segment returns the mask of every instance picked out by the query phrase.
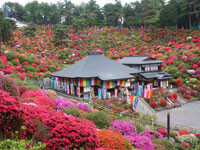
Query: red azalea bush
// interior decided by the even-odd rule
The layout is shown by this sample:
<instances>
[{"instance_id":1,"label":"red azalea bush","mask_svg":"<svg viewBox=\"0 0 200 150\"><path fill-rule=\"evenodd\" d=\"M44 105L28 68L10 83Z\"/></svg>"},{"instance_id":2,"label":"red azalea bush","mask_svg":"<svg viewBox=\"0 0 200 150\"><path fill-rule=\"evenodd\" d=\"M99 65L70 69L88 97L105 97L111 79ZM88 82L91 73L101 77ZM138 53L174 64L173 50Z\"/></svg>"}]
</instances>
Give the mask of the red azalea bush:
<instances>
[{"instance_id":1,"label":"red azalea bush","mask_svg":"<svg viewBox=\"0 0 200 150\"><path fill-rule=\"evenodd\" d=\"M180 86L183 84L182 78L178 78L176 79L176 83L179 87Z\"/></svg>"},{"instance_id":2,"label":"red azalea bush","mask_svg":"<svg viewBox=\"0 0 200 150\"><path fill-rule=\"evenodd\" d=\"M179 134L182 135L190 134L190 132L186 130L181 130L180 129Z\"/></svg>"},{"instance_id":3,"label":"red azalea bush","mask_svg":"<svg viewBox=\"0 0 200 150\"><path fill-rule=\"evenodd\" d=\"M11 137L13 132L19 130L22 124L22 115L23 113L20 107L20 102L13 97L9 95L9 94L2 90L0 90L0 117L1 115L0 122L0 134L3 136Z\"/></svg>"},{"instance_id":4,"label":"red azalea bush","mask_svg":"<svg viewBox=\"0 0 200 150\"><path fill-rule=\"evenodd\" d=\"M78 148L83 147L86 149L94 149L97 147L99 147L99 143L95 129L96 129L95 125L91 122L87 120L79 119L73 118L75 117L70 117L66 115L61 112L57 112L53 110L50 110L46 108L41 106L23 105L22 106L25 112L24 117L24 121L25 119L24 126L27 126L26 127L25 131L20 135L25 136L28 138L32 138L36 132L37 130L36 124L36 120L38 120L46 125L47 128L49 129L50 135L47 139L43 139L43 140L47 145L47 150L62 150L63 148L68 149Z\"/></svg>"},{"instance_id":5,"label":"red azalea bush","mask_svg":"<svg viewBox=\"0 0 200 150\"><path fill-rule=\"evenodd\" d=\"M167 106L167 102L164 98L160 100L160 105L163 107Z\"/></svg>"},{"instance_id":6,"label":"red azalea bush","mask_svg":"<svg viewBox=\"0 0 200 150\"><path fill-rule=\"evenodd\" d=\"M54 99L49 97L45 95L39 95L41 96L28 97L22 98L22 101L25 103L34 103L38 105L53 109L57 108L55 106Z\"/></svg>"},{"instance_id":7,"label":"red azalea bush","mask_svg":"<svg viewBox=\"0 0 200 150\"><path fill-rule=\"evenodd\" d=\"M14 80L9 77L8 75L4 75L0 74L0 89L5 91L9 93L10 93L11 96L18 96L18 92L17 85Z\"/></svg>"},{"instance_id":8,"label":"red azalea bush","mask_svg":"<svg viewBox=\"0 0 200 150\"><path fill-rule=\"evenodd\" d=\"M154 101L153 100L150 104L150 106L153 108L155 108L159 105Z\"/></svg>"},{"instance_id":9,"label":"red azalea bush","mask_svg":"<svg viewBox=\"0 0 200 150\"><path fill-rule=\"evenodd\" d=\"M20 95L21 95L25 92L27 91L27 87L23 86L18 86L18 90Z\"/></svg>"},{"instance_id":10,"label":"red azalea bush","mask_svg":"<svg viewBox=\"0 0 200 150\"><path fill-rule=\"evenodd\" d=\"M131 150L130 142L117 132L115 131L103 129L104 130L101 130L97 131L98 138L100 141L100 145L103 147L112 149L117 150Z\"/></svg>"},{"instance_id":11,"label":"red azalea bush","mask_svg":"<svg viewBox=\"0 0 200 150\"><path fill-rule=\"evenodd\" d=\"M157 129L157 132L161 133L164 137L165 137L167 133L166 129L162 128L161 129Z\"/></svg>"},{"instance_id":12,"label":"red azalea bush","mask_svg":"<svg viewBox=\"0 0 200 150\"><path fill-rule=\"evenodd\" d=\"M42 92L35 90L30 90L26 91L25 93L23 93L21 97L22 97L22 99L29 97L43 96L44 94Z\"/></svg>"}]
</instances>

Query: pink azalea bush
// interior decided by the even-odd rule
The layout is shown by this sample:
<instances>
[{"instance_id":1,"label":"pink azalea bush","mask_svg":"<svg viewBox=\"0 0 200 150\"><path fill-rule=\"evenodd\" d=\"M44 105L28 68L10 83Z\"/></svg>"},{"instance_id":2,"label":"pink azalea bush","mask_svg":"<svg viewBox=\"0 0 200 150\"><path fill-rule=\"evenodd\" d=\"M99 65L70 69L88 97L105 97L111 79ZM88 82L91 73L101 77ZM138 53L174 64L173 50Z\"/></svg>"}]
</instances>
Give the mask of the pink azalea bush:
<instances>
[{"instance_id":1,"label":"pink azalea bush","mask_svg":"<svg viewBox=\"0 0 200 150\"><path fill-rule=\"evenodd\" d=\"M154 150L154 148L152 142L150 138L145 136L134 136L126 135L125 138L127 138L130 142L132 146L138 149L147 150Z\"/></svg>"},{"instance_id":2,"label":"pink azalea bush","mask_svg":"<svg viewBox=\"0 0 200 150\"><path fill-rule=\"evenodd\" d=\"M90 112L90 108L85 104L79 103L81 104L78 104L75 106L81 110L88 112Z\"/></svg>"},{"instance_id":3,"label":"pink azalea bush","mask_svg":"<svg viewBox=\"0 0 200 150\"><path fill-rule=\"evenodd\" d=\"M151 139L152 140L158 139L162 139L163 137L164 136L160 133L152 130L146 130L142 132L138 135L141 136L145 136Z\"/></svg>"},{"instance_id":4,"label":"pink azalea bush","mask_svg":"<svg viewBox=\"0 0 200 150\"><path fill-rule=\"evenodd\" d=\"M119 131L122 135L128 135L135 136L137 135L137 131L136 128L133 123L135 122L133 120L129 121L121 120L116 120L112 122L110 127L111 129Z\"/></svg>"},{"instance_id":5,"label":"pink azalea bush","mask_svg":"<svg viewBox=\"0 0 200 150\"><path fill-rule=\"evenodd\" d=\"M60 110L64 108L71 107L75 107L75 106L70 100L63 98L59 98L58 96L55 100L55 103L57 110Z\"/></svg>"}]
</instances>

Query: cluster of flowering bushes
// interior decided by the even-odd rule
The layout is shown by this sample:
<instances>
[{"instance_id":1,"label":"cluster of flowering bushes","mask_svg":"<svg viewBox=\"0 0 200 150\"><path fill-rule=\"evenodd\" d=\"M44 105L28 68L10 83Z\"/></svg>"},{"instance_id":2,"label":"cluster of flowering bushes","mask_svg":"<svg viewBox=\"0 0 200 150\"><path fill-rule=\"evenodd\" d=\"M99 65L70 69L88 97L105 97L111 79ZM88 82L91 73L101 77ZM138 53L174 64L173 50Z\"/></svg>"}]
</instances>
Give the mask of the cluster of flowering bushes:
<instances>
[{"instance_id":1,"label":"cluster of flowering bushes","mask_svg":"<svg viewBox=\"0 0 200 150\"><path fill-rule=\"evenodd\" d=\"M58 149L66 147L69 148L77 148L81 147L90 148L94 148L99 146L99 142L96 133L95 129L95 125L91 122L86 120L78 119L73 118L75 117L70 117L65 115L61 112L57 112L53 110L50 110L46 108L41 106L23 105L23 109L25 110L25 115L24 117L25 121L24 125L26 128L25 132L24 130L25 135L23 136L31 138L36 132L37 128L36 123L36 119L38 119L45 124L47 128L48 128L50 133L50 137L47 139L43 139L44 141L47 145L47 149Z\"/></svg>"},{"instance_id":2,"label":"cluster of flowering bushes","mask_svg":"<svg viewBox=\"0 0 200 150\"><path fill-rule=\"evenodd\" d=\"M166 91L165 90L161 88L162 89L158 89L154 90L153 95L151 98L152 99L147 99L147 101L150 105L152 108L156 108L160 106L160 107L164 107L168 105L167 100L165 98ZM167 93L167 97L174 105L178 103L179 103L177 99L178 97L179 96L175 93Z\"/></svg>"},{"instance_id":3,"label":"cluster of flowering bushes","mask_svg":"<svg viewBox=\"0 0 200 150\"><path fill-rule=\"evenodd\" d=\"M22 124L23 118L22 120L23 111L20 107L20 101L15 98L9 95L9 94L2 90L0 90L0 124L1 131L0 129L0 134L4 136L11 137L13 132L20 129L20 128Z\"/></svg>"}]
</instances>

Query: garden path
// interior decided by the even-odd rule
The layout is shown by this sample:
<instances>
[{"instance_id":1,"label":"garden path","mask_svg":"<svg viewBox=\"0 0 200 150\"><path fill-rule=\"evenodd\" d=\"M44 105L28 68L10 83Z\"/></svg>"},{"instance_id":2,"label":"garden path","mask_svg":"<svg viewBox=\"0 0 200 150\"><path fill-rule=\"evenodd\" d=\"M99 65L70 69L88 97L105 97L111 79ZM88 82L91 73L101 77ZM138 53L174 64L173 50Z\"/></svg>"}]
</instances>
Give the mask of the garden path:
<instances>
[{"instance_id":1,"label":"garden path","mask_svg":"<svg viewBox=\"0 0 200 150\"><path fill-rule=\"evenodd\" d=\"M179 126L192 128L200 130L200 101L195 101L182 105L181 107L165 110L160 111L156 113L158 123L159 122L161 122L166 124L167 120L167 113L170 112L171 119L170 120L170 121L173 126L177 125L179 128Z\"/></svg>"}]
</instances>

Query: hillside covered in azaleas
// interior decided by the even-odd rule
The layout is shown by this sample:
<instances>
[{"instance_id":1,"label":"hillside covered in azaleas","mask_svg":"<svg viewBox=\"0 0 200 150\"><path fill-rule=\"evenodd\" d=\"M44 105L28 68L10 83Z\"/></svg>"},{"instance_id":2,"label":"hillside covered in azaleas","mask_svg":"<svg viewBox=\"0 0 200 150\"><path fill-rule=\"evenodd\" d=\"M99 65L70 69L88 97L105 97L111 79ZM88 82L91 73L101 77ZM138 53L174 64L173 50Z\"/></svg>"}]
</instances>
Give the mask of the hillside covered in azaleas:
<instances>
[{"instance_id":1,"label":"hillside covered in azaleas","mask_svg":"<svg viewBox=\"0 0 200 150\"><path fill-rule=\"evenodd\" d=\"M173 85L181 86L178 90L178 92L183 93L185 97L189 99L193 96L196 97L198 92L200 89L200 35L200 31L183 30L183 29L176 31L172 31L168 29L155 29L143 28L135 29L133 28L129 29L125 28L121 29L113 27L96 28L92 27L87 29L74 31L71 27L62 31L63 36L59 36L59 32L56 27L48 27L38 26L34 37L24 36L24 28L18 28L14 33L14 37L10 45L1 44L2 49L0 58L1 62L0 67L3 72L7 74L15 74L14 77L18 76L22 80L26 79L39 80L43 77L49 76L51 72L58 70L79 60L86 56L88 51L92 51L99 50L103 51L106 56L115 60L119 60L125 56L133 55L147 55L160 60L164 61L163 66L163 70L171 74L174 78L169 82Z\"/></svg>"}]
</instances>

